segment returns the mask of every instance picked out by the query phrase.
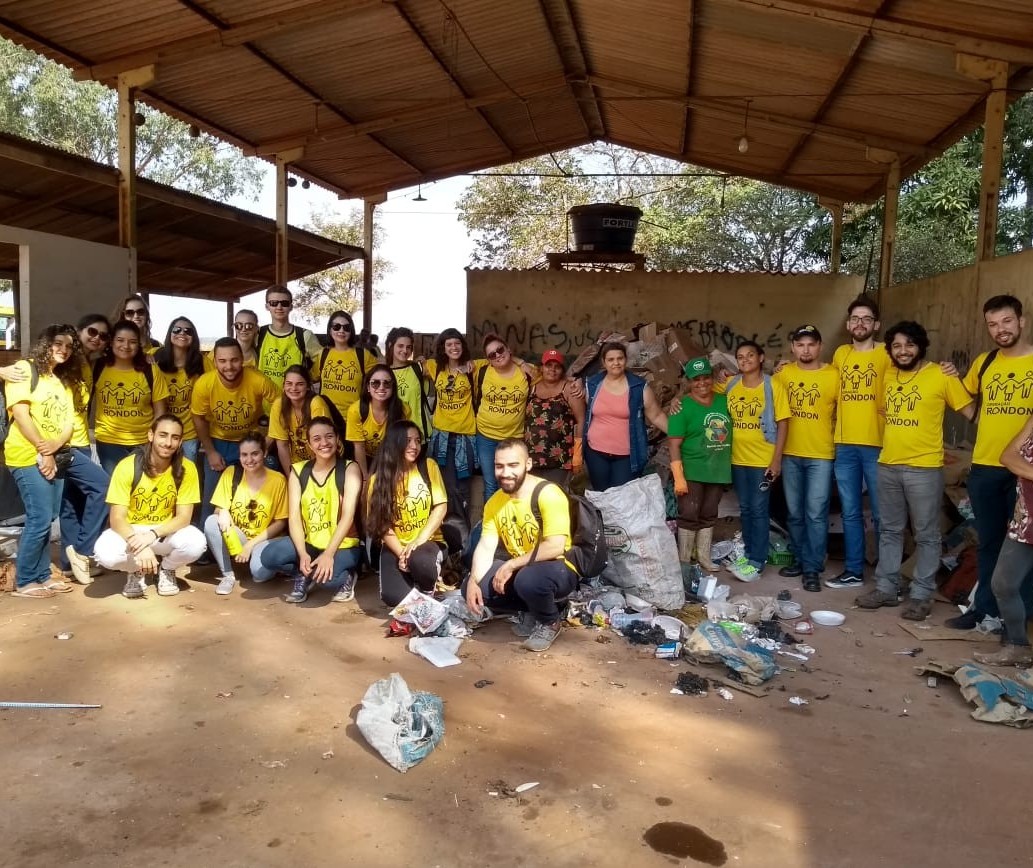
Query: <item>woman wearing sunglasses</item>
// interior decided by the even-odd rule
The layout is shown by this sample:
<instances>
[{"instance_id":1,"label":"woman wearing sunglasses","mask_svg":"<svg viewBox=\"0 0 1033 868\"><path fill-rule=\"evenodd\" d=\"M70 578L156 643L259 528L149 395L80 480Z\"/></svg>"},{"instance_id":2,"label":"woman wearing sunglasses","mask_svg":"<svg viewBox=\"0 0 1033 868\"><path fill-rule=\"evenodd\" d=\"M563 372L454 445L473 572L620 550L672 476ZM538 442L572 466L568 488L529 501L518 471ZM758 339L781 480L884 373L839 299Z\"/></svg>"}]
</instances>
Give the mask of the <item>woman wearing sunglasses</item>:
<instances>
[{"instance_id":1,"label":"woman wearing sunglasses","mask_svg":"<svg viewBox=\"0 0 1033 868\"><path fill-rule=\"evenodd\" d=\"M206 519L204 531L220 573L216 594L227 595L232 593L236 583L233 563L247 564L254 580L261 582L270 580L276 573L261 564L261 554L271 539L282 535L287 525L288 509L287 481L280 472L267 468L264 462L267 446L265 437L259 432L252 432L245 435L240 444L240 466L226 467L210 500L216 511ZM232 555L226 539L234 550Z\"/></svg>"},{"instance_id":2,"label":"woman wearing sunglasses","mask_svg":"<svg viewBox=\"0 0 1033 868\"><path fill-rule=\"evenodd\" d=\"M313 363L311 371L312 380L320 382L320 394L334 403L343 418L347 419L349 407L357 402L364 390L364 381L367 373L376 362L376 356L359 346L353 319L350 314L341 309L330 314L326 332L329 343Z\"/></svg>"},{"instance_id":3,"label":"woman wearing sunglasses","mask_svg":"<svg viewBox=\"0 0 1033 868\"><path fill-rule=\"evenodd\" d=\"M132 294L123 298L112 314L111 321L127 320L135 324L140 331L141 343L144 353L149 356L154 354L161 347L160 343L151 336L152 323L148 306L140 294Z\"/></svg>"},{"instance_id":4,"label":"woman wearing sunglasses","mask_svg":"<svg viewBox=\"0 0 1033 868\"><path fill-rule=\"evenodd\" d=\"M167 332L164 345L155 353L154 362L165 376L169 394L166 404L167 410L183 422L183 438L181 446L185 458L196 463L199 445L190 406L194 384L201 375L214 369L214 365L201 351L196 328L190 319L179 317L172 321Z\"/></svg>"},{"instance_id":5,"label":"woman wearing sunglasses","mask_svg":"<svg viewBox=\"0 0 1033 868\"><path fill-rule=\"evenodd\" d=\"M348 408L346 438L353 444L356 462L364 480L368 479L374 458L389 425L407 418L407 410L398 397L394 378L389 365L376 363L368 373L363 384L362 397Z\"/></svg>"},{"instance_id":6,"label":"woman wearing sunglasses","mask_svg":"<svg viewBox=\"0 0 1033 868\"><path fill-rule=\"evenodd\" d=\"M303 365L294 365L286 369L281 396L272 403L269 414L269 437L275 444L280 467L289 468L296 462L309 460L313 457L308 448L307 429L311 419L318 417L332 417L328 400L314 393L310 374Z\"/></svg>"},{"instance_id":7,"label":"woman wearing sunglasses","mask_svg":"<svg viewBox=\"0 0 1033 868\"><path fill-rule=\"evenodd\" d=\"M258 317L254 311L247 309L241 309L234 315L233 332L230 336L236 339L242 350L244 367L256 367L258 359L256 347L256 339L258 331Z\"/></svg>"},{"instance_id":8,"label":"woman wearing sunglasses","mask_svg":"<svg viewBox=\"0 0 1033 868\"><path fill-rule=\"evenodd\" d=\"M163 373L153 365L141 346L140 330L134 323L124 320L116 323L104 355L94 366L91 399L94 415L97 453L102 467L110 476L120 460L148 442L148 433L154 420L165 413L169 390Z\"/></svg>"}]
</instances>

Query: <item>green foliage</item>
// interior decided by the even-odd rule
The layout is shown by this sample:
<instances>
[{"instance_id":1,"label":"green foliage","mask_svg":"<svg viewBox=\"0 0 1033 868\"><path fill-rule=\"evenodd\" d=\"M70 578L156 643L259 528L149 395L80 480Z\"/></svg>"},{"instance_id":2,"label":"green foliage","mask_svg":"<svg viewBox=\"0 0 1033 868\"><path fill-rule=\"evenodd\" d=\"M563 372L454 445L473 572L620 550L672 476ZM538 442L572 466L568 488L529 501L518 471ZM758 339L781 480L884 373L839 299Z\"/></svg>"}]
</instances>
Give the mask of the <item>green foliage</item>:
<instances>
[{"instance_id":1,"label":"green foliage","mask_svg":"<svg viewBox=\"0 0 1033 868\"><path fill-rule=\"evenodd\" d=\"M295 307L312 321L322 321L339 308L352 313L361 305L363 285L363 262L357 261L340 265L300 279L294 289ZM307 229L343 244L363 246L362 210L354 208L347 216L339 217L328 211L312 215ZM373 245L374 258L373 263L374 299L381 295L378 286L384 276L393 270L393 266L376 254L384 240L384 230L374 222Z\"/></svg>"},{"instance_id":2,"label":"green foliage","mask_svg":"<svg viewBox=\"0 0 1033 868\"><path fill-rule=\"evenodd\" d=\"M75 82L68 69L0 38L0 130L110 165L117 164L117 97L113 91L95 82ZM186 124L143 105L138 106L147 121L137 131L137 172L145 178L224 201L237 197L255 200L261 187L262 169L258 162L244 157L239 150L205 133L193 139Z\"/></svg>"}]
</instances>

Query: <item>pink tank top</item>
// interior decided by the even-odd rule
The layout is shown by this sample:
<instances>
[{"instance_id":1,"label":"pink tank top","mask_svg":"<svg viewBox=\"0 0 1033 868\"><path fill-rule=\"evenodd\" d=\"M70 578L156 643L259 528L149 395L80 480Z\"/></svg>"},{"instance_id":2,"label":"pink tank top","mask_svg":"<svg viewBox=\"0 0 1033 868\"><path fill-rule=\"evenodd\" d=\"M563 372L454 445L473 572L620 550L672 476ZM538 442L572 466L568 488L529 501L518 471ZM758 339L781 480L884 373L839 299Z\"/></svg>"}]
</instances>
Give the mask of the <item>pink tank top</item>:
<instances>
[{"instance_id":1,"label":"pink tank top","mask_svg":"<svg viewBox=\"0 0 1033 868\"><path fill-rule=\"evenodd\" d=\"M593 407L591 424L587 433L589 444L594 451L616 455L630 455L630 427L629 392L619 395L610 393L601 383Z\"/></svg>"}]
</instances>

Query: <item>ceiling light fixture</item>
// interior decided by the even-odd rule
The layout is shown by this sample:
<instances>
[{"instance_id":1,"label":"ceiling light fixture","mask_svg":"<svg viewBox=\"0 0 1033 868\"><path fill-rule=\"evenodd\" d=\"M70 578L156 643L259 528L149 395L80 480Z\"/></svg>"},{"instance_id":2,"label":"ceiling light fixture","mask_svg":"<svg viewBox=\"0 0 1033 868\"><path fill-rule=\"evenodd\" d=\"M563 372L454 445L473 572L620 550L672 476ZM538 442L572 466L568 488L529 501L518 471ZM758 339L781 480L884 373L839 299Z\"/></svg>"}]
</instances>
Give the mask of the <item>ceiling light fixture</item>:
<instances>
[{"instance_id":1,"label":"ceiling light fixture","mask_svg":"<svg viewBox=\"0 0 1033 868\"><path fill-rule=\"evenodd\" d=\"M413 201L420 202L424 202L428 200L422 196L422 183L418 187L418 193L416 197L413 197Z\"/></svg>"},{"instance_id":2,"label":"ceiling light fixture","mask_svg":"<svg viewBox=\"0 0 1033 868\"><path fill-rule=\"evenodd\" d=\"M743 134L738 142L738 150L740 154L745 154L748 152L750 143L748 136L748 124L749 112L751 100L747 98L744 117Z\"/></svg>"}]
</instances>

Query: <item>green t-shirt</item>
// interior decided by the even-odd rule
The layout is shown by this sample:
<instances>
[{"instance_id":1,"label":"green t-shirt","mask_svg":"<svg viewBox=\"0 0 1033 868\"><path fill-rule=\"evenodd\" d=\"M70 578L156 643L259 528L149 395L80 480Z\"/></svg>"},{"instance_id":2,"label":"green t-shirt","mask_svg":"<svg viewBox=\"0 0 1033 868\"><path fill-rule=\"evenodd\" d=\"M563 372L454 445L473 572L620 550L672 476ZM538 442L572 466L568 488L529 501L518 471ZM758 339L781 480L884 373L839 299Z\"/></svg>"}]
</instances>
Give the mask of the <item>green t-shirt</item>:
<instances>
[{"instance_id":1,"label":"green t-shirt","mask_svg":"<svg viewBox=\"0 0 1033 868\"><path fill-rule=\"evenodd\" d=\"M731 458L732 424L725 395L714 394L711 405L705 406L688 396L683 396L681 409L678 414L670 417L668 432L670 437L682 437L681 452L686 481L727 484L731 482Z\"/></svg>"}]
</instances>

